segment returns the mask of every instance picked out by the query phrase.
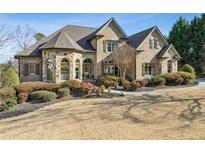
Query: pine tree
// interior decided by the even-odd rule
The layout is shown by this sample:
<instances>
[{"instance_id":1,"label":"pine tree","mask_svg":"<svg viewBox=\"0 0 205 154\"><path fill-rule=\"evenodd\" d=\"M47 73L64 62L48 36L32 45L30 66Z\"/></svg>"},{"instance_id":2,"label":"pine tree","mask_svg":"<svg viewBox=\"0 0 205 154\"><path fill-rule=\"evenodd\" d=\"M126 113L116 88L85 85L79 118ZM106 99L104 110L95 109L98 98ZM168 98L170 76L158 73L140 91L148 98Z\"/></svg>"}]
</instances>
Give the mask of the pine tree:
<instances>
[{"instance_id":1,"label":"pine tree","mask_svg":"<svg viewBox=\"0 0 205 154\"><path fill-rule=\"evenodd\" d=\"M169 33L168 41L171 45L172 43L176 49L183 59L181 60L182 64L188 63L189 65L190 63L190 56L189 52L190 46L190 30L188 22L185 18L180 17L173 26L170 32Z\"/></svg>"}]
</instances>

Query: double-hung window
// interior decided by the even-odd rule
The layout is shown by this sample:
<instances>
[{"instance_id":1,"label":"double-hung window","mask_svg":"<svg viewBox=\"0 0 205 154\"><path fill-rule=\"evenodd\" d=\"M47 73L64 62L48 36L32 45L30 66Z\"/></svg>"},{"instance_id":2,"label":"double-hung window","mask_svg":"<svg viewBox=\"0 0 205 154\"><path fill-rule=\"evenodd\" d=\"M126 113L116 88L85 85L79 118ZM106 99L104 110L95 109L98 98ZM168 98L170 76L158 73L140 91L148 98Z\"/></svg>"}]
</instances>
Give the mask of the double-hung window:
<instances>
[{"instance_id":1,"label":"double-hung window","mask_svg":"<svg viewBox=\"0 0 205 154\"><path fill-rule=\"evenodd\" d=\"M106 48L107 52L114 52L118 47L118 42L117 41L109 40L106 42Z\"/></svg>"},{"instance_id":2,"label":"double-hung window","mask_svg":"<svg viewBox=\"0 0 205 154\"><path fill-rule=\"evenodd\" d=\"M143 70L144 68L143 72L144 70L144 75L148 75L147 76L151 75L155 75L155 64L153 63L145 63L143 64L144 66Z\"/></svg>"}]
</instances>

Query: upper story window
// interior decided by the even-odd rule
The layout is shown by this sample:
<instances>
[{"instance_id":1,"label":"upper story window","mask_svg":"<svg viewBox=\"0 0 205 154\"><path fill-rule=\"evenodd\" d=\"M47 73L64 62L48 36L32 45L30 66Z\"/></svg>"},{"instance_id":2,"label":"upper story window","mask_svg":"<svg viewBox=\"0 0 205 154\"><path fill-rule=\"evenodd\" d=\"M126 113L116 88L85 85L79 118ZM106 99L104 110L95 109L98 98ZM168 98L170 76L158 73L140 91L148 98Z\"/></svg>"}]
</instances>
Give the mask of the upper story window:
<instances>
[{"instance_id":1,"label":"upper story window","mask_svg":"<svg viewBox=\"0 0 205 154\"><path fill-rule=\"evenodd\" d=\"M157 49L158 44L156 39L150 39L149 41L149 45L152 50L153 48Z\"/></svg>"},{"instance_id":2,"label":"upper story window","mask_svg":"<svg viewBox=\"0 0 205 154\"><path fill-rule=\"evenodd\" d=\"M109 40L107 41L106 42L106 51L110 52L114 52L118 47L118 42L117 41Z\"/></svg>"}]
</instances>

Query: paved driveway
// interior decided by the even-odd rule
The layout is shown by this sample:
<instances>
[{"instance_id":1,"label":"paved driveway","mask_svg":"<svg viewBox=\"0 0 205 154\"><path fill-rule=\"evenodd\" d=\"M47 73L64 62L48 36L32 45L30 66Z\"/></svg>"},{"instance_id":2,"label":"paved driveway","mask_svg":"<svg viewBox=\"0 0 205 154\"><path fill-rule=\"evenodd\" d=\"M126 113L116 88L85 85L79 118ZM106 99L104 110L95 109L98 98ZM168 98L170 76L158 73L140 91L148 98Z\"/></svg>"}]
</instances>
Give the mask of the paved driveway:
<instances>
[{"instance_id":1,"label":"paved driveway","mask_svg":"<svg viewBox=\"0 0 205 154\"><path fill-rule=\"evenodd\" d=\"M48 106L26 114L15 117L0 120L0 139L205 139L205 90L204 86L195 86L197 87L184 88L167 91L153 91L149 93L137 93L136 95L110 99L86 99L66 101Z\"/></svg>"}]
</instances>

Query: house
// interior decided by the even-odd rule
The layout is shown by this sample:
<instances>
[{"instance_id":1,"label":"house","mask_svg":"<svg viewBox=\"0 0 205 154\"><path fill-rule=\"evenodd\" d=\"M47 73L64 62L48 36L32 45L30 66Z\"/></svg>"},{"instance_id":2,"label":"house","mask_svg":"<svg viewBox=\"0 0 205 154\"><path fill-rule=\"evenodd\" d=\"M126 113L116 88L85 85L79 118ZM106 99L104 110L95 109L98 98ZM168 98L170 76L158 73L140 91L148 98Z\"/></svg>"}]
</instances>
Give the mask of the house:
<instances>
[{"instance_id":1,"label":"house","mask_svg":"<svg viewBox=\"0 0 205 154\"><path fill-rule=\"evenodd\" d=\"M119 74L118 67L111 61L104 60L119 47L126 43L131 45L135 49L131 60L132 64L129 71L128 76L133 79L140 79L163 73L178 71L178 61L180 57L173 45L169 44L160 31L156 26L137 33L130 36L126 34L113 17L99 28L95 28L69 25L64 27L49 36L37 42L30 47L14 56L19 60L19 73L21 81L33 81L56 82L61 82L69 79L90 80L95 79L99 76L106 74Z\"/></svg>"}]
</instances>

